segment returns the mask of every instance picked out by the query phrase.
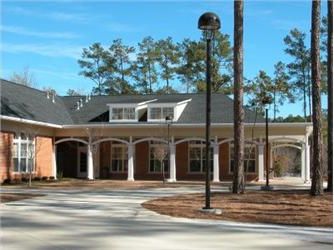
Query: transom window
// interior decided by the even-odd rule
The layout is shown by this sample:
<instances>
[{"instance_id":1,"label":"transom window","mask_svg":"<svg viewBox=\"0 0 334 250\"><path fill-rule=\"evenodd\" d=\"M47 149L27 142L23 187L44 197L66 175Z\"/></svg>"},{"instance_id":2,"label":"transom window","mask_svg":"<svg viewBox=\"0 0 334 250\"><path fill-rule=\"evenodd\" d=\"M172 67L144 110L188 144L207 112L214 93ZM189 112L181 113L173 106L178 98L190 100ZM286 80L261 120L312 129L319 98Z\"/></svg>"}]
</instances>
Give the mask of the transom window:
<instances>
[{"instance_id":1,"label":"transom window","mask_svg":"<svg viewBox=\"0 0 334 250\"><path fill-rule=\"evenodd\" d=\"M248 172L253 173L255 173L256 169L256 150L254 145L249 144L245 144L244 149L244 171L246 171L247 167L247 163L248 165ZM229 152L230 158L230 172L233 173L234 165L234 144L232 143L230 143Z\"/></svg>"},{"instance_id":2,"label":"transom window","mask_svg":"<svg viewBox=\"0 0 334 250\"><path fill-rule=\"evenodd\" d=\"M135 120L135 108L131 107L121 107L119 108L112 108L111 111L112 111L111 118L113 120Z\"/></svg>"},{"instance_id":3,"label":"transom window","mask_svg":"<svg viewBox=\"0 0 334 250\"><path fill-rule=\"evenodd\" d=\"M118 143L113 143L115 142L111 143L111 172L127 172L128 168L128 149L126 145Z\"/></svg>"},{"instance_id":4,"label":"transom window","mask_svg":"<svg viewBox=\"0 0 334 250\"><path fill-rule=\"evenodd\" d=\"M13 146L13 151L12 153L14 165L14 172L23 172L28 173L31 169L32 173L34 170L35 148L34 140L30 138L29 138L23 133L19 133L21 134L16 134L14 135Z\"/></svg>"},{"instance_id":5,"label":"transom window","mask_svg":"<svg viewBox=\"0 0 334 250\"><path fill-rule=\"evenodd\" d=\"M172 107L151 107L150 110L150 114L149 119L156 120L165 120L166 117L169 116L173 119L174 115L174 108Z\"/></svg>"},{"instance_id":6,"label":"transom window","mask_svg":"<svg viewBox=\"0 0 334 250\"><path fill-rule=\"evenodd\" d=\"M195 141L188 144L189 156L189 172L194 173L201 173L205 172L205 160L206 160L205 156L205 152L206 146L204 142L199 141ZM212 170L213 172L213 150L211 146L210 148L209 155L211 172Z\"/></svg>"},{"instance_id":7,"label":"transom window","mask_svg":"<svg viewBox=\"0 0 334 250\"><path fill-rule=\"evenodd\" d=\"M159 142L150 142L149 150L150 164L149 168L149 172L156 173L161 173L164 167L164 171L167 172L168 170L168 148L166 144L162 144Z\"/></svg>"}]
</instances>

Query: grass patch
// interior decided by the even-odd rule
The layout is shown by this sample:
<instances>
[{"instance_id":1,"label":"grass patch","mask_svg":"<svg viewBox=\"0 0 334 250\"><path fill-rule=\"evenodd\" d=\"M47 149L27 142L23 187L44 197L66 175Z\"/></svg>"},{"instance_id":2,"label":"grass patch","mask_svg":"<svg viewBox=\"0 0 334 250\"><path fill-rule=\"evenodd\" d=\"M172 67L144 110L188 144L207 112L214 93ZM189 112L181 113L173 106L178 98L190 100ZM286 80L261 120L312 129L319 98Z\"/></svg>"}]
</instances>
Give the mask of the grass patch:
<instances>
[{"instance_id":1,"label":"grass patch","mask_svg":"<svg viewBox=\"0 0 334 250\"><path fill-rule=\"evenodd\" d=\"M250 191L241 195L237 195L230 193L212 193L211 202L211 207L222 209L223 213L219 215L203 213L200 210L204 205L205 198L203 194L190 194L156 199L143 203L142 206L161 214L179 217L223 220L243 222L262 223L269 223L291 225L308 226L333 227L333 200L332 193L326 193L320 197L311 197L308 190L290 190L288 191L273 191L269 192L257 191Z\"/></svg>"}]
</instances>

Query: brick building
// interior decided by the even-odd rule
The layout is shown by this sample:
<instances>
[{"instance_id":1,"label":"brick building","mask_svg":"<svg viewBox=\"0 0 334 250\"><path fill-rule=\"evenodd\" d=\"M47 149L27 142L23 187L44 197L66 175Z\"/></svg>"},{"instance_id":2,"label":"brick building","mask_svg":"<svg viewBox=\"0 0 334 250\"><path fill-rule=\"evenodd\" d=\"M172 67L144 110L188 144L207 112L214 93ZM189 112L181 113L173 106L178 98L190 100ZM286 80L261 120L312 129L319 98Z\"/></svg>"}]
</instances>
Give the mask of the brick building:
<instances>
[{"instance_id":1,"label":"brick building","mask_svg":"<svg viewBox=\"0 0 334 250\"><path fill-rule=\"evenodd\" d=\"M58 176L93 179L97 178L134 180L139 179L161 179L163 175L171 181L182 180L197 180L204 179L205 95L201 94L137 95L97 96L57 96L35 89L13 83L5 80L1 80L1 106L0 179L18 178L28 173L31 166L35 176ZM211 151L210 158L213 181L231 180L233 172L233 100L222 94L212 94L212 105ZM312 132L312 125L308 123L269 123L270 161L272 166L272 151L279 147L292 147L301 150L301 167L300 176L305 182L310 180L310 170L309 137ZM247 178L251 180L264 180L265 149L264 145L265 131L264 119L253 111L245 109L245 170L247 167ZM172 118L166 121L166 117Z\"/></svg>"}]
</instances>

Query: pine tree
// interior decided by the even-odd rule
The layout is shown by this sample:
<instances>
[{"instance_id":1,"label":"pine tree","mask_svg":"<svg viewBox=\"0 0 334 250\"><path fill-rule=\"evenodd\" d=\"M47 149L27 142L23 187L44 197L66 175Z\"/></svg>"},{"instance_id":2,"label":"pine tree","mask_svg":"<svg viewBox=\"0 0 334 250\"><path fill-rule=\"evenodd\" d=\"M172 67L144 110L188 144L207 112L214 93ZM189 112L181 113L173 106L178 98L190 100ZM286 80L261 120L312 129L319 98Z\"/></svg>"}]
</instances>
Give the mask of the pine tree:
<instances>
[{"instance_id":1,"label":"pine tree","mask_svg":"<svg viewBox=\"0 0 334 250\"><path fill-rule=\"evenodd\" d=\"M78 61L78 63L82 70L79 74L90 79L95 82L97 86L93 88L93 93L99 95L106 94L105 86L110 76L110 66L107 66L108 57L108 52L104 49L100 43L94 43L88 48L84 48L81 57ZM108 65L113 64L113 62L109 60Z\"/></svg>"},{"instance_id":2,"label":"pine tree","mask_svg":"<svg viewBox=\"0 0 334 250\"><path fill-rule=\"evenodd\" d=\"M312 74L312 95L313 113L312 117L313 127L313 142L312 146L313 158L313 171L311 189L311 194L316 196L317 195L321 195L323 192L323 181L322 158L322 145L321 124L321 120L322 116L321 111L321 99L320 95L321 89L321 78L320 51L320 0L313 0L312 3L312 18L311 41L311 52Z\"/></svg>"},{"instance_id":3,"label":"pine tree","mask_svg":"<svg viewBox=\"0 0 334 250\"><path fill-rule=\"evenodd\" d=\"M234 56L233 60L234 78L234 172L232 190L233 193L238 193L243 192L244 182L244 121L243 98L243 0L234 1Z\"/></svg>"}]
</instances>

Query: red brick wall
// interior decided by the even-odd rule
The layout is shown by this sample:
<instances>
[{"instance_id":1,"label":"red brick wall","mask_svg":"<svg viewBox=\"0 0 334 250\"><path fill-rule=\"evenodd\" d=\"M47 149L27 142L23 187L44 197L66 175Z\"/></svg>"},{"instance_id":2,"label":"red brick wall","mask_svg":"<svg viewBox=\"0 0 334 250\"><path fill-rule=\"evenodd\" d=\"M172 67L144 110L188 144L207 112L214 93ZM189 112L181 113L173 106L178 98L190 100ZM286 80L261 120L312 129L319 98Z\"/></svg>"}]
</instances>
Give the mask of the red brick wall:
<instances>
[{"instance_id":1,"label":"red brick wall","mask_svg":"<svg viewBox=\"0 0 334 250\"><path fill-rule=\"evenodd\" d=\"M48 177L53 175L52 156L52 138L39 136L36 138L35 145L36 155L35 164L36 176L40 176L41 177L46 176Z\"/></svg>"},{"instance_id":2,"label":"red brick wall","mask_svg":"<svg viewBox=\"0 0 334 250\"><path fill-rule=\"evenodd\" d=\"M12 144L14 135L12 133L0 132L0 182L4 181L3 180L12 178L13 165L12 158Z\"/></svg>"}]
</instances>

